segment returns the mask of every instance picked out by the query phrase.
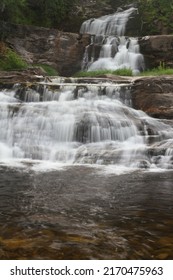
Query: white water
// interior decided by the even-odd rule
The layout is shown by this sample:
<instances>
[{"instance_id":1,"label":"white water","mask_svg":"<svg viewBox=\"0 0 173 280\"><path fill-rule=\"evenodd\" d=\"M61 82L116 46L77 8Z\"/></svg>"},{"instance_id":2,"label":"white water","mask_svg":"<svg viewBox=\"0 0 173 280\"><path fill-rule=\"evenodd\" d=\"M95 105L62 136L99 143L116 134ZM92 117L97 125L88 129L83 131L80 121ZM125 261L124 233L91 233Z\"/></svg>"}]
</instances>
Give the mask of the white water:
<instances>
[{"instance_id":1,"label":"white water","mask_svg":"<svg viewBox=\"0 0 173 280\"><path fill-rule=\"evenodd\" d=\"M117 12L111 15L102 16L102 17L96 19L94 18L88 20L83 23L80 30L80 33L84 34L85 33L93 35L114 35L123 36L125 32L126 25L130 16L138 11L137 10L137 9L133 7L130 8L126 10Z\"/></svg>"},{"instance_id":2,"label":"white water","mask_svg":"<svg viewBox=\"0 0 173 280\"><path fill-rule=\"evenodd\" d=\"M90 19L84 22L81 27L80 32L82 34L91 34L91 44L87 46L85 52L82 65L82 69L90 71L101 70L115 70L125 68L132 70L133 74L137 74L144 69L144 59L139 49L138 40L135 38L126 37L124 36L126 28L129 18L134 16L137 12L136 8L132 7L124 11L118 12L112 15L108 15L97 19ZM98 59L96 54L98 51L98 46L100 46L100 53Z\"/></svg>"},{"instance_id":3,"label":"white water","mask_svg":"<svg viewBox=\"0 0 173 280\"><path fill-rule=\"evenodd\" d=\"M108 84L93 85L89 84L79 86L67 84L63 87L63 83L59 90L51 90L45 86L44 91L41 98L39 91L34 91L30 89L26 90L25 102L19 102L20 97L13 91L6 91L0 92L0 162L26 161L35 162L45 162L61 164L79 164L108 165L117 166L118 170L143 167L146 168L172 168L173 148L173 131L172 127L158 120L150 118L143 112L134 110L130 106L129 86ZM153 131L153 135L148 135L147 128ZM152 139L153 143L151 146L148 139Z\"/></svg>"}]
</instances>

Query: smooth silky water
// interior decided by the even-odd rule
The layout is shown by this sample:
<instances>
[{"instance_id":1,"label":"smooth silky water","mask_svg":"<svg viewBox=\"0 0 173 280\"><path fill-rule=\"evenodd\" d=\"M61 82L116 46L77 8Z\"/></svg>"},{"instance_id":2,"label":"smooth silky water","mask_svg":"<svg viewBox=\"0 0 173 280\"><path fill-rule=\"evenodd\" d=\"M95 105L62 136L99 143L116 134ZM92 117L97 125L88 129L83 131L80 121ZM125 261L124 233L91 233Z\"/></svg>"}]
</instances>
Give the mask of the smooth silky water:
<instances>
[{"instance_id":1,"label":"smooth silky water","mask_svg":"<svg viewBox=\"0 0 173 280\"><path fill-rule=\"evenodd\" d=\"M154 119L148 116L144 112L133 109L131 94L131 83L118 84L105 82L98 79L96 84L81 82L77 79L68 78L68 84L66 78L56 77L37 85L27 86L15 85L13 89L0 91L0 259L173 259L173 253L173 139L173 125L170 121ZM124 32L128 19L136 9L131 8L126 11L121 12L111 16L106 16L98 20L88 20L81 28L81 33L88 33L93 34L91 45L87 47L84 55L83 66L86 70L105 68L114 69L126 67L132 69L134 73L139 72L143 66L143 58L139 51L136 39L123 37ZM100 44L101 39L100 53L96 60L93 52L89 54L89 49L95 42Z\"/></svg>"},{"instance_id":2,"label":"smooth silky water","mask_svg":"<svg viewBox=\"0 0 173 280\"><path fill-rule=\"evenodd\" d=\"M138 12L137 8L131 7L129 9L120 11L110 15L103 16L97 19L91 19L84 21L80 29L80 34L91 34L91 40L90 44L86 47L83 59L82 68L84 70L90 71L101 70L115 70L125 68L132 70L133 74L137 74L141 71L145 69L145 65L143 56L140 52L138 41L136 38L126 36L126 27L128 24L129 19L135 17Z\"/></svg>"},{"instance_id":3,"label":"smooth silky water","mask_svg":"<svg viewBox=\"0 0 173 280\"><path fill-rule=\"evenodd\" d=\"M7 259L173 259L173 219L173 209L172 162L173 152L172 145L173 127L161 120L151 118L141 111L134 110L131 106L130 85L102 84L93 85L89 84L77 86L72 84L61 85L58 89L52 89L44 83L44 90L35 90L26 88L24 97L19 85L10 91L6 90L0 93L0 162L0 259Z\"/></svg>"}]
</instances>

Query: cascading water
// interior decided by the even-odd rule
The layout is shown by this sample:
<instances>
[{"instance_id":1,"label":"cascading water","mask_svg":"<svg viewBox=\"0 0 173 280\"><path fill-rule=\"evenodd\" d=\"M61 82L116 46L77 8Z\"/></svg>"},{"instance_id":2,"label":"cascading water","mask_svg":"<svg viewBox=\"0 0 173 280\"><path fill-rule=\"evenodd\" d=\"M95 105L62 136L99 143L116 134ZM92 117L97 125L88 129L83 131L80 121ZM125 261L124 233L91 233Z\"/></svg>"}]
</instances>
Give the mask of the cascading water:
<instances>
[{"instance_id":1,"label":"cascading water","mask_svg":"<svg viewBox=\"0 0 173 280\"><path fill-rule=\"evenodd\" d=\"M25 86L17 85L11 90L0 91L0 162L15 160L21 161L28 160L32 162L41 161L46 161L64 164L75 164L110 165L137 168L150 168L154 167L173 168L173 128L168 124L159 120L151 118L144 113L133 109L131 99L131 82L118 83L96 79L94 84L92 79L87 81L69 78L67 84L64 78L58 77L46 82L38 83L32 86ZM92 19L83 23L80 32L92 34L92 44L102 44L98 59L94 62L94 54L89 58L89 45L86 49L85 54L88 70L103 69L131 68L134 73L139 71L144 59L139 52L138 39L124 37L125 28L130 17L138 10L132 7L124 11L120 11L112 15L102 17L98 19Z\"/></svg>"},{"instance_id":2,"label":"cascading water","mask_svg":"<svg viewBox=\"0 0 173 280\"><path fill-rule=\"evenodd\" d=\"M90 84L74 83L74 78L72 83L60 83L52 79L52 85L38 84L34 89L29 87L24 89L19 86L15 87L12 91L5 90L0 93L0 162L15 160L22 161L26 159L34 163L37 160L69 164L93 164L109 165L139 168L159 167L164 168L172 168L173 129L170 125L166 124L161 121L151 118L141 111L137 111L130 107L131 103L130 92L131 84L111 84L102 82L95 84Z\"/></svg>"},{"instance_id":3,"label":"cascading water","mask_svg":"<svg viewBox=\"0 0 173 280\"><path fill-rule=\"evenodd\" d=\"M133 74L136 74L143 70L144 70L144 60L142 55L139 50L138 40L135 38L126 37L124 36L126 28L129 18L134 16L137 12L137 8L132 7L128 9L123 11L119 11L112 15L108 15L97 19L90 19L84 22L81 27L80 32L82 34L91 34L91 44L87 46L85 52L82 65L82 69L90 71L105 69L115 70L123 68L128 68L132 70Z\"/></svg>"}]
</instances>

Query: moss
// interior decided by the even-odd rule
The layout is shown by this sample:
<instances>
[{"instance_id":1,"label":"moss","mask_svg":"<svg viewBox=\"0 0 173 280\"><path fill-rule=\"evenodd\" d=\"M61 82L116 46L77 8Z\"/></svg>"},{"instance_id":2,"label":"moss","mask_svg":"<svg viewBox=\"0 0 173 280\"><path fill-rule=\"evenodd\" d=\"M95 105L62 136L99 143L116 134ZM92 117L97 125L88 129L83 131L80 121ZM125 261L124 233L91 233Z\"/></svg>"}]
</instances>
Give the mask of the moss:
<instances>
[{"instance_id":1,"label":"moss","mask_svg":"<svg viewBox=\"0 0 173 280\"><path fill-rule=\"evenodd\" d=\"M37 65L33 65L36 66L41 67L46 73L48 76L55 76L59 75L56 69L49 65L45 64L35 64Z\"/></svg>"}]
</instances>

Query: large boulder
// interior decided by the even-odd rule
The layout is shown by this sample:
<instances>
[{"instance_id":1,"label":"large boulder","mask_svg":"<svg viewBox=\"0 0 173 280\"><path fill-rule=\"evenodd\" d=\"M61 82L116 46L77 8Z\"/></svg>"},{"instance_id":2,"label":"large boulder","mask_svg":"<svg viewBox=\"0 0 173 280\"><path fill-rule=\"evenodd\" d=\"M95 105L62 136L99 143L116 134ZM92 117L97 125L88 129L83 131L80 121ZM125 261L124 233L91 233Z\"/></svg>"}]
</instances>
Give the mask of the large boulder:
<instances>
[{"instance_id":1,"label":"large boulder","mask_svg":"<svg viewBox=\"0 0 173 280\"><path fill-rule=\"evenodd\" d=\"M148 69L154 68L160 66L166 66L173 67L173 35L158 35L154 36L147 36L140 38L139 39L140 50L143 55L144 55L146 67Z\"/></svg>"},{"instance_id":2,"label":"large boulder","mask_svg":"<svg viewBox=\"0 0 173 280\"><path fill-rule=\"evenodd\" d=\"M160 77L148 77L136 78L132 87L132 97L133 107L136 109L141 110L153 117L156 117L162 119L173 119L173 77L171 76L164 76Z\"/></svg>"}]
</instances>

